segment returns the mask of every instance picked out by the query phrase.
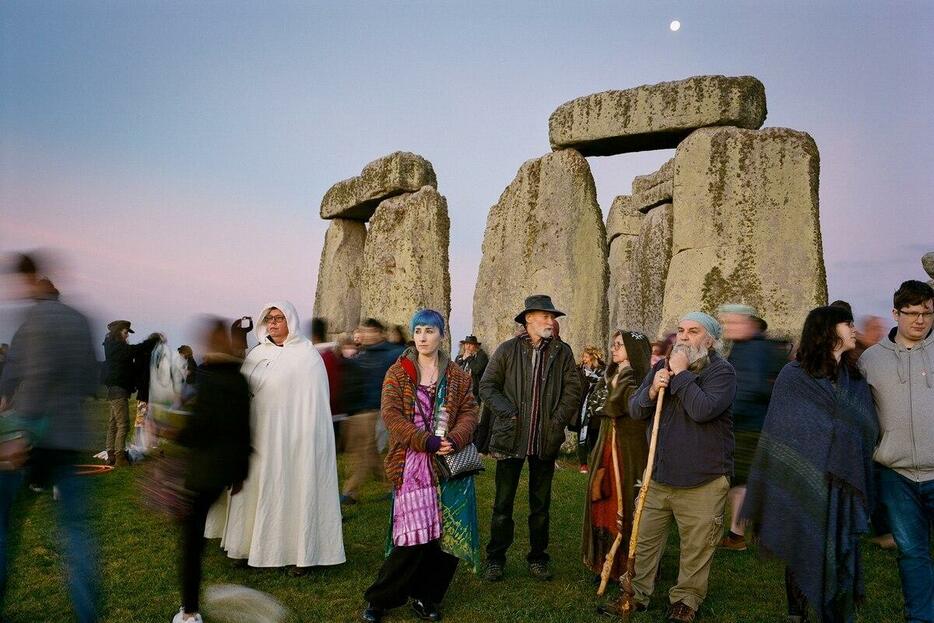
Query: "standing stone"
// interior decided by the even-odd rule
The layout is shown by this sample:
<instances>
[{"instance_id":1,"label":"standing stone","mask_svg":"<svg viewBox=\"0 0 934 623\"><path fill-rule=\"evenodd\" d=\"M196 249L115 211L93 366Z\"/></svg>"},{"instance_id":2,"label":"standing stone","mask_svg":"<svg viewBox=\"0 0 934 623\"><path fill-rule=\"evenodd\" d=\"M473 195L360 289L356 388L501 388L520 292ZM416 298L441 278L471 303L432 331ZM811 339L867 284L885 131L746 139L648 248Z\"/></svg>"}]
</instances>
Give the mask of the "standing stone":
<instances>
[{"instance_id":1,"label":"standing stone","mask_svg":"<svg viewBox=\"0 0 934 623\"><path fill-rule=\"evenodd\" d=\"M415 310L422 307L436 309L448 320L450 313L449 237L450 223L445 198L429 185L416 192L405 194L383 201L376 210L371 220L364 255L364 260L361 317L374 317L386 323L407 326ZM446 331L445 347L450 353L450 332Z\"/></svg>"},{"instance_id":2,"label":"standing stone","mask_svg":"<svg viewBox=\"0 0 934 623\"><path fill-rule=\"evenodd\" d=\"M730 77L716 75L692 77L684 80L637 87L632 89L601 92L572 100L558 107L549 118L549 139L553 149L573 148L586 156L601 156L648 150L673 148L694 130L709 126L734 126L753 129L760 128L766 117L765 89L761 82L752 76Z\"/></svg>"},{"instance_id":3,"label":"standing stone","mask_svg":"<svg viewBox=\"0 0 934 623\"><path fill-rule=\"evenodd\" d=\"M575 150L563 150L525 162L489 213L483 244L483 254L474 296L473 316L474 333L491 350L515 334L514 316L523 309L524 298L530 294L541 293L550 295L556 307L568 314L559 320L561 337L578 355L586 345L604 346L607 342L606 296L608 280L606 231L596 196L594 182L587 161Z\"/></svg>"},{"instance_id":4,"label":"standing stone","mask_svg":"<svg viewBox=\"0 0 934 623\"><path fill-rule=\"evenodd\" d=\"M621 195L615 199L609 212L606 225L609 248L609 284L607 292L607 298L609 310L609 321L608 328L610 333L619 328L639 330L633 319L628 314L630 293L634 290L634 281L632 270L633 248L638 240L645 215L632 206L631 197L627 195Z\"/></svg>"},{"instance_id":5,"label":"standing stone","mask_svg":"<svg viewBox=\"0 0 934 623\"><path fill-rule=\"evenodd\" d=\"M927 283L933 287L934 287L934 252L930 252L925 254L922 258L922 265L925 271L931 279Z\"/></svg>"},{"instance_id":6,"label":"standing stone","mask_svg":"<svg viewBox=\"0 0 934 623\"><path fill-rule=\"evenodd\" d=\"M666 280L672 255L673 221L673 207L670 202L649 210L642 221L638 237L633 241L629 268L630 290L625 293L620 293L620 299L623 303L623 316L630 325L622 328L639 330L653 340L662 336L661 323Z\"/></svg>"},{"instance_id":7,"label":"standing stone","mask_svg":"<svg viewBox=\"0 0 934 623\"><path fill-rule=\"evenodd\" d=\"M635 177L632 183L632 202L635 209L646 213L653 208L665 203L671 203L673 199L673 181L674 159L670 159L657 171L651 174Z\"/></svg>"},{"instance_id":8,"label":"standing stone","mask_svg":"<svg viewBox=\"0 0 934 623\"><path fill-rule=\"evenodd\" d=\"M398 151L367 164L360 176L338 182L328 190L322 200L320 211L321 218L328 219L336 217L366 221L370 219L378 205L385 199L407 192L414 192L427 185L437 189L436 177L431 163L421 156L411 153Z\"/></svg>"},{"instance_id":9,"label":"standing stone","mask_svg":"<svg viewBox=\"0 0 934 623\"><path fill-rule=\"evenodd\" d=\"M358 325L360 318L363 258L367 235L365 223L357 221L337 218L332 220L326 233L320 260L314 306L314 316L324 318L327 322L329 340L336 339L339 334L352 331Z\"/></svg>"},{"instance_id":10,"label":"standing stone","mask_svg":"<svg viewBox=\"0 0 934 623\"><path fill-rule=\"evenodd\" d=\"M827 303L826 275L823 260L818 206L819 152L809 134L779 127L757 131L726 127L697 130L678 147L675 158L672 257L665 290L662 331L673 328L683 313L698 308L711 314L723 303L744 303L754 306L768 323L772 333L797 338L808 310Z\"/></svg>"}]
</instances>

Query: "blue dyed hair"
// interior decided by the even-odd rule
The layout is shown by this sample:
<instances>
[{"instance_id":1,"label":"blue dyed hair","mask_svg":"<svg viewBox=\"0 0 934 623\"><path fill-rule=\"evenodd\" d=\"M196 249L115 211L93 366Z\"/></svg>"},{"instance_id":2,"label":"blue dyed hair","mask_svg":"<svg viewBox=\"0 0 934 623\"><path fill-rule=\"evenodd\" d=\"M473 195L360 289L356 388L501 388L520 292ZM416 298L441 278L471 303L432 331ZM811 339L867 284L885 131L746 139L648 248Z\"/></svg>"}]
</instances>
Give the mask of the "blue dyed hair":
<instances>
[{"instance_id":1,"label":"blue dyed hair","mask_svg":"<svg viewBox=\"0 0 934 623\"><path fill-rule=\"evenodd\" d=\"M422 308L415 312L410 322L409 326L410 332L414 335L416 326L431 326L436 328L443 337L446 331L444 331L445 323L443 316L436 310L426 308Z\"/></svg>"}]
</instances>

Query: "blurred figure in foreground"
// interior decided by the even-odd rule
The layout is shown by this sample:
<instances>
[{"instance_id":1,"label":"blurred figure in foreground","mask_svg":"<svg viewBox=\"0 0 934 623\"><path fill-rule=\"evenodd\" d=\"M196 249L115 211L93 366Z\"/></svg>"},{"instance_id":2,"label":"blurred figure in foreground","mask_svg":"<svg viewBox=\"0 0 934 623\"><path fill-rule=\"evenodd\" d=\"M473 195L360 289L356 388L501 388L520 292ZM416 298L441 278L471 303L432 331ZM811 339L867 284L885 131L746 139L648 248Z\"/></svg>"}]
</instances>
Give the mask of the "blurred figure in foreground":
<instances>
[{"instance_id":1,"label":"blurred figure in foreground","mask_svg":"<svg viewBox=\"0 0 934 623\"><path fill-rule=\"evenodd\" d=\"M784 362L777 357L775 347L765 338L760 329L761 324L754 308L743 304L730 304L719 307L719 319L723 329L723 337L733 344L727 360L734 368L736 375L736 395L733 406L735 448L734 453L734 475L728 495L728 502L732 511L729 531L720 542L719 548L735 551L745 551L747 547L744 527L739 519L739 511L742 507L746 489L745 485L758 443L774 381Z\"/></svg>"},{"instance_id":2,"label":"blurred figure in foreground","mask_svg":"<svg viewBox=\"0 0 934 623\"><path fill-rule=\"evenodd\" d=\"M857 326L856 346L853 350L846 353L849 365L856 367L861 356L867 349L879 343L884 338L887 331L887 326L883 318L873 315L862 316ZM883 549L895 549L896 545L880 495L871 516L871 522L874 535L869 541ZM881 473L879 464L874 462L876 490L879 490Z\"/></svg>"},{"instance_id":3,"label":"blurred figure in foreground","mask_svg":"<svg viewBox=\"0 0 934 623\"><path fill-rule=\"evenodd\" d=\"M78 620L82 623L97 621L98 585L97 552L90 524L88 497L89 480L76 475L75 464L81 462L91 444L91 436L83 402L96 391L96 364L88 321L79 311L61 303L39 284L40 267L32 257L19 254L5 272L16 289L15 298L32 298L36 302L12 340L7 364L0 379L0 430L3 434L0 444L0 605L5 593L9 551L8 533L11 507L24 479L25 471L40 472L58 488L59 499L55 506L60 530L64 538L64 554L71 597Z\"/></svg>"},{"instance_id":4,"label":"blurred figure in foreground","mask_svg":"<svg viewBox=\"0 0 934 623\"><path fill-rule=\"evenodd\" d=\"M240 370L243 360L233 355L233 347L227 333L226 323L220 319L208 319L204 323L203 340L207 347L203 364L196 372L197 397L187 424L177 439L179 445L188 450L184 486L191 496L189 513L182 522L181 553L182 607L173 619L173 623L201 623L199 593L201 581L205 523L209 509L226 487L231 487L231 494L237 496L248 473L250 452L250 389Z\"/></svg>"},{"instance_id":5,"label":"blurred figure in foreground","mask_svg":"<svg viewBox=\"0 0 934 623\"><path fill-rule=\"evenodd\" d=\"M812 309L804 323L796 361L784 366L775 384L755 459L750 471L741 519L751 522L762 549L784 561L789 622L851 623L855 618L855 605L864 595L859 535L868 532L869 511L872 507L872 451L879 432L869 386L860 373L847 365L844 353L856 346L851 312L839 305Z\"/></svg>"},{"instance_id":6,"label":"blurred figure in foreground","mask_svg":"<svg viewBox=\"0 0 934 623\"><path fill-rule=\"evenodd\" d=\"M345 560L339 502L336 456L328 397L327 376L321 357L310 341L299 332L299 318L292 303L281 301L264 306L255 332L258 344L249 351L241 369L250 384L254 454L251 461L249 478L244 482L242 493L230 498L227 521L221 545L232 559L244 559L253 567L295 566L293 573L302 573L305 567L342 564Z\"/></svg>"},{"instance_id":7,"label":"blurred figure in foreground","mask_svg":"<svg viewBox=\"0 0 934 623\"><path fill-rule=\"evenodd\" d=\"M351 457L350 474L343 486L343 493L340 498L342 504L353 504L357 502L359 488L370 476L381 479L383 471L377 450L377 422L379 415L382 385L387 371L402 352L402 346L387 342L384 324L373 318L368 318L359 327L359 338L363 347L360 353L350 363L346 382L348 386L347 401L348 418L342 423L342 434Z\"/></svg>"},{"instance_id":8,"label":"blurred figure in foreground","mask_svg":"<svg viewBox=\"0 0 934 623\"><path fill-rule=\"evenodd\" d=\"M161 338L155 334L140 344L130 345L128 339L130 333L134 333L129 320L115 320L108 324L108 333L103 343L105 354L105 373L103 381L107 387L110 406L110 418L108 424L106 447L108 465L124 466L129 465L126 449L126 442L129 414L128 398L136 390L135 381L134 359L141 356L144 352L151 351Z\"/></svg>"}]
</instances>

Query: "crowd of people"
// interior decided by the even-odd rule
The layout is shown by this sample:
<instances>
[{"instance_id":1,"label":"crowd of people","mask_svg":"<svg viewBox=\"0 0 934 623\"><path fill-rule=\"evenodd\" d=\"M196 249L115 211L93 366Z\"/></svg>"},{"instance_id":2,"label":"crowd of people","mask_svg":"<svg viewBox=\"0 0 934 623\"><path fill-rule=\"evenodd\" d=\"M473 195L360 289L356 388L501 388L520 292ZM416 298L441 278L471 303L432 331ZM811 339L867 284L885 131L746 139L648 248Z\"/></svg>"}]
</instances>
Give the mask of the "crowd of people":
<instances>
[{"instance_id":1,"label":"crowd of people","mask_svg":"<svg viewBox=\"0 0 934 623\"><path fill-rule=\"evenodd\" d=\"M608 336L609 356L600 345L587 345L577 358L558 332L562 313L547 294L530 295L514 318L517 333L488 354L474 335L465 336L455 357L441 348L449 327L440 312L419 308L406 328L367 317L352 334L330 336L325 319L313 319L310 339L302 334L295 306L282 299L264 305L256 319L204 319L200 334L204 349L200 365L188 344L172 350L160 332L131 345L132 322L119 319L108 324L103 372L99 374L88 320L62 301L35 257L20 254L7 269L20 296L35 302L0 361L0 597L5 591L11 508L18 489L29 480L55 485L72 599L79 621L98 621L99 585L95 540L89 523L87 484L75 471L94 438L82 404L103 383L109 407L104 463L117 470L135 462L151 465L152 502L179 520L181 605L173 623L200 622L201 561L207 538L216 538L228 557L250 567L289 567L293 574L346 561L341 508L363 503L361 488L372 479L386 486L390 508L385 558L363 595L362 620L377 623L391 610L409 603L420 620L442 620L441 604L462 559L489 583L507 579L507 555L515 539L514 506L524 471L528 473L528 575L543 582L554 578L549 549L553 479L570 429L576 468L585 473L581 560L598 581L619 583L620 590L597 609L611 618L650 608L673 521L680 537L677 581L665 597L667 622L693 622L707 595L715 551L744 551L751 541L784 563L788 621L852 622L864 594L860 549L862 535L873 532L878 545L897 548L906 621L934 623L934 572L930 543L934 506L934 290L926 283L906 280L894 293L892 331L877 317L863 317L857 330L851 308L843 300L811 310L795 343L769 337L767 322L748 304L724 304L714 314L687 312L667 339L655 342L639 331L619 326ZM486 548L481 547L475 479L484 455L496 462ZM347 454L347 475L339 483L337 453ZM131 441L129 404L135 392L137 403Z\"/></svg>"}]
</instances>

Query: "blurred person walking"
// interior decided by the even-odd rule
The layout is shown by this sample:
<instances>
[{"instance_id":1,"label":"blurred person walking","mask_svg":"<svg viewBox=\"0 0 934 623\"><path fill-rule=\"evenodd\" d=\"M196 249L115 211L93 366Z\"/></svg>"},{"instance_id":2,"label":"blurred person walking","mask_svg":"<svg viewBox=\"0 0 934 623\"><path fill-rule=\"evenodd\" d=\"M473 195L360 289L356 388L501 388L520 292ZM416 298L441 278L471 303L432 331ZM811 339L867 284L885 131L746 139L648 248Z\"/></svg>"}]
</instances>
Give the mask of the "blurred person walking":
<instances>
[{"instance_id":1,"label":"blurred person walking","mask_svg":"<svg viewBox=\"0 0 934 623\"><path fill-rule=\"evenodd\" d=\"M327 376L322 359L310 341L299 332L300 321L293 305L285 300L264 306L255 333L258 343L246 356L241 370L248 380L252 397L251 410L254 449L249 474L241 493L230 498L227 521L221 543L230 558L243 559L252 567L296 566L296 573L309 566L342 564L345 560L338 494L336 455L328 395Z\"/></svg>"},{"instance_id":2,"label":"blurred person walking","mask_svg":"<svg viewBox=\"0 0 934 623\"><path fill-rule=\"evenodd\" d=\"M760 329L761 325L753 307L741 304L730 304L719 307L719 320L723 327L723 337L733 343L727 360L734 368L736 375L736 395L733 405L734 435L735 442L734 459L734 475L728 495L728 501L731 511L731 522L728 533L720 542L719 547L726 550L743 551L747 549L744 527L739 519L739 512L742 507L746 489L745 485L756 450L767 410L774 381L784 362L777 359L775 346L767 340Z\"/></svg>"},{"instance_id":3,"label":"blurred person walking","mask_svg":"<svg viewBox=\"0 0 934 623\"><path fill-rule=\"evenodd\" d=\"M856 342L856 347L845 354L851 367L858 367L858 361L864 352L869 348L880 342L887 334L887 327L883 318L873 315L867 315L862 317L857 325ZM871 516L871 524L874 535L869 541L883 549L895 549L896 545L891 530L882 500L881 495L876 497L876 503ZM875 485L877 491L881 491L881 465L874 461Z\"/></svg>"},{"instance_id":4,"label":"blurred person walking","mask_svg":"<svg viewBox=\"0 0 934 623\"><path fill-rule=\"evenodd\" d=\"M404 605L411 597L414 613L423 620L437 621L441 619L440 606L461 558L476 566L479 558L479 541L474 477L470 475L446 480L439 475L436 458L451 455L470 445L477 422L477 407L472 393L470 376L449 359L449 355L440 349L445 329L445 319L435 310L423 309L416 312L410 324L416 346L407 349L390 368L383 383L381 414L390 433L390 449L385 464L387 477L392 484L391 547L375 581L364 593L367 604L362 617L365 622L379 623L387 609Z\"/></svg>"},{"instance_id":5,"label":"blurred person walking","mask_svg":"<svg viewBox=\"0 0 934 623\"><path fill-rule=\"evenodd\" d=\"M376 438L383 381L387 371L403 351L402 346L388 342L384 325L374 318L367 318L358 329L359 337L362 347L358 355L348 362L347 387L347 406L348 417L343 423L341 432L350 456L350 474L343 486L341 503L350 505L357 502L360 486L371 477L382 479L382 472Z\"/></svg>"},{"instance_id":6,"label":"blurred person walking","mask_svg":"<svg viewBox=\"0 0 934 623\"><path fill-rule=\"evenodd\" d=\"M577 416L577 425L568 428L578 433L577 451L579 463L579 471L587 474L589 456L596 444L598 435L601 428L601 414L608 391L606 382L601 383L607 367L604 361L602 351L594 346L589 346L584 349L578 367L581 378L581 404Z\"/></svg>"},{"instance_id":7,"label":"blurred person walking","mask_svg":"<svg viewBox=\"0 0 934 623\"><path fill-rule=\"evenodd\" d=\"M58 500L55 506L59 528L64 539L64 555L71 598L78 620L85 623L98 621L99 581L96 544L90 521L89 480L76 474L75 464L80 463L93 442L84 403L97 388L97 364L92 344L89 323L83 314L57 300L57 296L41 285L38 278L41 268L33 257L18 254L6 269L17 298L27 298L35 301L12 340L7 363L0 379L0 431L3 435L0 462L0 606L5 595L10 554L10 518L12 505L28 471L57 486ZM8 452L18 446L17 453Z\"/></svg>"},{"instance_id":8,"label":"blurred person walking","mask_svg":"<svg viewBox=\"0 0 934 623\"><path fill-rule=\"evenodd\" d=\"M184 487L191 495L189 512L182 522L180 554L182 606L173 619L173 623L201 623L199 595L201 582L205 524L209 509L227 487L231 487L231 495L237 496L248 474L251 445L250 418L250 389L241 371L242 359L236 357L224 320L206 319L203 329L203 342L207 347L202 366L197 369L193 382L197 385L197 397L187 424L176 440L187 451Z\"/></svg>"},{"instance_id":9,"label":"blurred person walking","mask_svg":"<svg viewBox=\"0 0 934 623\"><path fill-rule=\"evenodd\" d=\"M645 420L630 418L628 402L650 370L651 347L648 338L642 333L619 329L612 334L611 361L598 385L603 388L606 394L598 429L593 427L589 433L596 437L596 443L589 459L590 473L584 512L582 551L584 563L594 574L601 574L604 563L618 534L622 534L621 545L616 551L609 577L613 581L617 581L625 571L632 525L637 482L641 481L647 462L648 445ZM601 612L617 614L617 604L605 604Z\"/></svg>"},{"instance_id":10,"label":"blurred person walking","mask_svg":"<svg viewBox=\"0 0 934 623\"><path fill-rule=\"evenodd\" d=\"M719 323L709 315L695 310L679 320L676 342L668 359L660 360L645 378L629 405L631 418L653 421L660 392L666 392L659 427L651 486L645 498L635 557L635 572L631 581L637 610L647 608L655 587L656 573L667 541L671 519L677 523L680 541L679 573L677 583L669 590L666 620L671 623L691 623L706 596L712 559L723 528L723 512L733 467L732 405L736 391L736 377L733 368L720 354L722 332Z\"/></svg>"},{"instance_id":11,"label":"blurred person walking","mask_svg":"<svg viewBox=\"0 0 934 623\"><path fill-rule=\"evenodd\" d=\"M855 604L863 598L863 581L858 536L867 532L872 499L872 451L879 432L869 387L860 373L847 365L844 353L856 346L851 312L839 305L814 308L805 320L795 361L786 365L776 380L755 459L750 471L741 519L750 521L762 549L786 562L785 580L789 622L814 620L831 623L855 621Z\"/></svg>"},{"instance_id":12,"label":"blurred person walking","mask_svg":"<svg viewBox=\"0 0 934 623\"><path fill-rule=\"evenodd\" d=\"M873 457L879 473L881 498L898 551L898 564L907 621L934 621L934 564L931 553L931 531L934 521L934 388L934 288L923 282L912 280L902 283L893 298L893 316L897 324L887 337L864 352L858 364L871 388L882 435Z\"/></svg>"},{"instance_id":13,"label":"blurred person walking","mask_svg":"<svg viewBox=\"0 0 934 623\"><path fill-rule=\"evenodd\" d=\"M126 441L129 418L129 398L136 388L136 376L133 361L144 352L151 351L161 339L156 333L140 344L132 345L128 344L128 337L132 330L130 320L114 320L107 325L108 333L104 340L105 364L104 384L107 388L110 411L106 440L107 464L113 466L129 466L126 450Z\"/></svg>"},{"instance_id":14,"label":"blurred person walking","mask_svg":"<svg viewBox=\"0 0 934 623\"><path fill-rule=\"evenodd\" d=\"M491 358L480 384L480 392L484 405L490 409L489 452L497 461L490 539L486 549L487 557L485 575L487 581L502 580L508 550L514 539L513 507L524 463L529 463L529 528L530 550L527 556L528 571L533 578L544 581L552 578L547 550L549 539L551 493L557 455L565 439L564 430L575 416L580 404L581 385L572 350L566 343L554 338L555 319L565 314L556 309L549 295L536 294L525 298L525 308L514 318L522 327L520 334L500 344Z\"/></svg>"}]
</instances>

